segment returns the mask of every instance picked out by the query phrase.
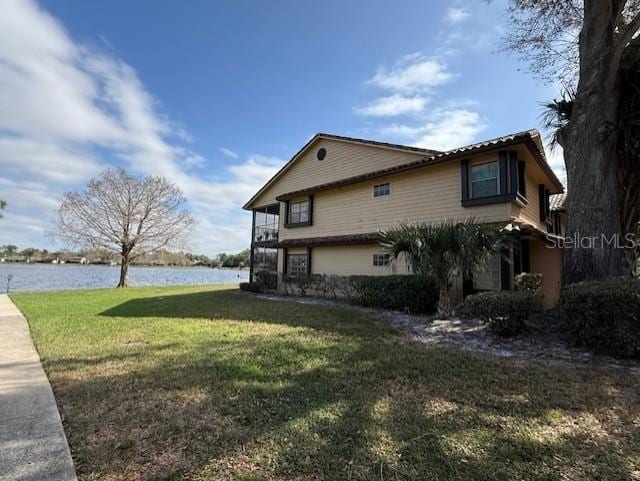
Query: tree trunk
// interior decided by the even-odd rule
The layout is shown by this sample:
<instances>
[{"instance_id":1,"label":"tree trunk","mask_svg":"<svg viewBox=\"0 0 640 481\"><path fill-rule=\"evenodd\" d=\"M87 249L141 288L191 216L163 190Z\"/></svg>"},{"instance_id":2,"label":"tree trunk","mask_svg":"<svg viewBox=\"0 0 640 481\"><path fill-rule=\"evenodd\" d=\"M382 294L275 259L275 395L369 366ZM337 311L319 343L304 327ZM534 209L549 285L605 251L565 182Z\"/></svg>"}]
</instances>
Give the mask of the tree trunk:
<instances>
[{"instance_id":1,"label":"tree trunk","mask_svg":"<svg viewBox=\"0 0 640 481\"><path fill-rule=\"evenodd\" d=\"M621 234L619 185L617 177L618 167L618 129L619 88L618 67L612 60L615 43L611 26L613 11L606 1L590 0L585 2L585 13L584 26L580 36L580 78L577 89L570 122L560 139L564 149L568 180L568 220L567 235L579 243L564 250L564 282L569 283L622 275L625 271L625 262L621 250L609 242Z\"/></svg>"},{"instance_id":2,"label":"tree trunk","mask_svg":"<svg viewBox=\"0 0 640 481\"><path fill-rule=\"evenodd\" d=\"M121 261L121 265L120 278L117 287L120 288L128 287L128 272L130 261L129 255L123 255Z\"/></svg>"},{"instance_id":3,"label":"tree trunk","mask_svg":"<svg viewBox=\"0 0 640 481\"><path fill-rule=\"evenodd\" d=\"M451 317L452 313L451 305L449 295L449 291L447 287L439 289L439 296L437 310L437 314L439 318L443 319L447 319Z\"/></svg>"}]
</instances>

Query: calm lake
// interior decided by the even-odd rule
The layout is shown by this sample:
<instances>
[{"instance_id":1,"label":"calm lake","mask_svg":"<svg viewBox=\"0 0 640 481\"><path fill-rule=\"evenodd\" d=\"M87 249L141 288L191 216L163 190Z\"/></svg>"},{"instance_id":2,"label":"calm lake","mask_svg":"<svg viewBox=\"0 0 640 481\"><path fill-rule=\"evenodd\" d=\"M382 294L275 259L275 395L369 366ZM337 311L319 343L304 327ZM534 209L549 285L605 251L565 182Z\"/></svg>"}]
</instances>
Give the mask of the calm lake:
<instances>
[{"instance_id":1,"label":"calm lake","mask_svg":"<svg viewBox=\"0 0 640 481\"><path fill-rule=\"evenodd\" d=\"M119 266L113 266L67 264L61 265L39 264L0 263L0 293L6 293L8 277L12 276L9 285L9 292L103 288L116 286L119 278ZM215 269L204 267L130 267L129 272L129 281L131 286L150 286L200 284L218 284L235 283L247 281L249 276L248 270Z\"/></svg>"}]
</instances>

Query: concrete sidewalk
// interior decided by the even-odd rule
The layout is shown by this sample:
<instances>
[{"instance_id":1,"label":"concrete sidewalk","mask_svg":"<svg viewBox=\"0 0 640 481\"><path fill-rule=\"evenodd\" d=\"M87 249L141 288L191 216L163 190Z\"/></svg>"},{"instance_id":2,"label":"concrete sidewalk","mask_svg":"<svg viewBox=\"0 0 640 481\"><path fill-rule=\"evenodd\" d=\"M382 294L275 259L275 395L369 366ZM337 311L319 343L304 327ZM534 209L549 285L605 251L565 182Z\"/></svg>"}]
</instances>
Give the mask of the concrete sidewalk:
<instances>
[{"instance_id":1,"label":"concrete sidewalk","mask_svg":"<svg viewBox=\"0 0 640 481\"><path fill-rule=\"evenodd\" d=\"M76 476L63 428L52 391L31 338L26 320L6 295L0 295L0 481L76 481Z\"/></svg>"}]
</instances>

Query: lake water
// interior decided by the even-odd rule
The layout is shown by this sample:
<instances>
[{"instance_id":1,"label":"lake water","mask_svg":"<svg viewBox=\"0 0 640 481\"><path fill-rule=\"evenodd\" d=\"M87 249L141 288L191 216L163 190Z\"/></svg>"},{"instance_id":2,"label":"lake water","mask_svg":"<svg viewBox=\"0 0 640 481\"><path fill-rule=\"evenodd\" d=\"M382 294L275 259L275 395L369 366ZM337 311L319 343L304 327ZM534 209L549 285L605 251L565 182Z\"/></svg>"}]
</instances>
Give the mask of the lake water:
<instances>
[{"instance_id":1,"label":"lake water","mask_svg":"<svg viewBox=\"0 0 640 481\"><path fill-rule=\"evenodd\" d=\"M120 270L119 266L111 266L66 264L62 265L42 264L0 263L0 293L6 293L8 276L13 275L9 285L10 292L80 289L114 287L118 284ZM248 280L249 274L247 270L218 269L203 267L130 267L129 272L129 282L131 286L150 286L173 285L222 284L244 282Z\"/></svg>"}]
</instances>

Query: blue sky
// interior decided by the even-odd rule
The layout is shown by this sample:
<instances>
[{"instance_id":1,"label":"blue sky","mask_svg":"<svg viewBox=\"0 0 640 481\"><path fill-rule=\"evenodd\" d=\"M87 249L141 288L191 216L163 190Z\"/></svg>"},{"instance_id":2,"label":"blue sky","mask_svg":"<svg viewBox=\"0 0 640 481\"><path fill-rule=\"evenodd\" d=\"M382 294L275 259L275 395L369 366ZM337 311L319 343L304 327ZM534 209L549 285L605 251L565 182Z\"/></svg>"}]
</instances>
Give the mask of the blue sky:
<instances>
[{"instance_id":1,"label":"blue sky","mask_svg":"<svg viewBox=\"0 0 640 481\"><path fill-rule=\"evenodd\" d=\"M135 173L165 175L182 188L199 223L190 249L211 255L223 251L238 251L249 245L250 216L240 210L245 200L317 131L444 149L539 126L540 103L555 96L555 88L537 83L515 59L498 51L505 27L505 2L439 1L219 1L160 2L152 0L95 2L64 0L5 0L0 17L0 197L10 202L0 227L0 244L42 247L56 246L47 236L60 194L80 187L108 165L120 165ZM561 177L561 157L557 152L550 159Z\"/></svg>"}]
</instances>

